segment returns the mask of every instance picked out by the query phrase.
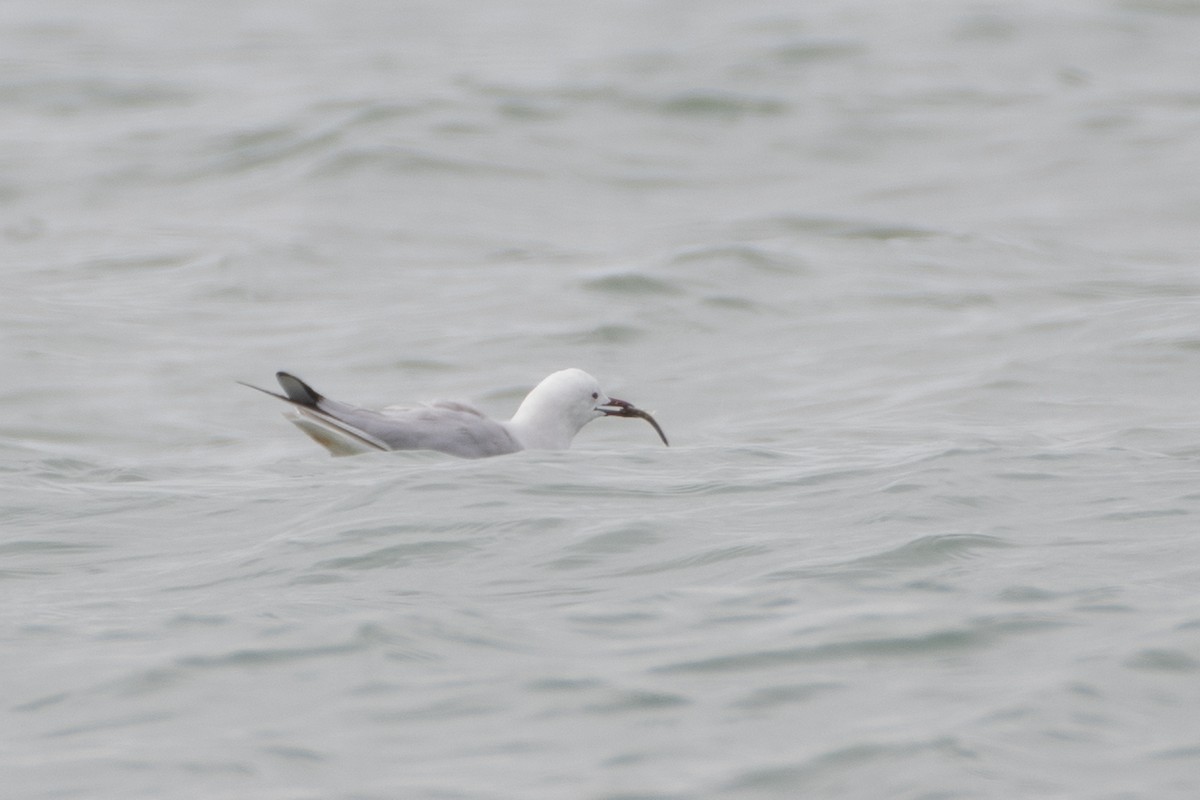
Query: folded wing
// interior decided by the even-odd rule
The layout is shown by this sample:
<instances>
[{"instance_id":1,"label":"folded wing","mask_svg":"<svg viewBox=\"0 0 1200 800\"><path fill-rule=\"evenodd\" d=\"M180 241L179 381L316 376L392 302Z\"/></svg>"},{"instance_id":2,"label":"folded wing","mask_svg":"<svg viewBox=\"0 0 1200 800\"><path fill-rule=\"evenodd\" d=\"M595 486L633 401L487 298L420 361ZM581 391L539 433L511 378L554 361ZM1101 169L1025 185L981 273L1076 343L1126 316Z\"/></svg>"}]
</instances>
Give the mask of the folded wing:
<instances>
[{"instance_id":1,"label":"folded wing","mask_svg":"<svg viewBox=\"0 0 1200 800\"><path fill-rule=\"evenodd\" d=\"M266 392L291 403L293 407L285 416L304 432L336 456L391 450L433 450L467 458L477 458L515 452L523 448L504 425L484 416L475 409L460 403L440 402L430 406L407 409L393 408L380 412L328 399L294 376L280 371L277 377L287 396Z\"/></svg>"}]
</instances>

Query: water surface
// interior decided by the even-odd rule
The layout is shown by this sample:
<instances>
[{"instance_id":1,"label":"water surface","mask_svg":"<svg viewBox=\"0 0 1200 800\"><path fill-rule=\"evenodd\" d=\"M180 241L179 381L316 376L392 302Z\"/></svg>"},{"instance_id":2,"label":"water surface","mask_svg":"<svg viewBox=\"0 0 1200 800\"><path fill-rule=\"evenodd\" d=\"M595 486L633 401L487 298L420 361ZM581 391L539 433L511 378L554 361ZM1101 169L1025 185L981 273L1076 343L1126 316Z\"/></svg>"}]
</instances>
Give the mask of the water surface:
<instances>
[{"instance_id":1,"label":"water surface","mask_svg":"<svg viewBox=\"0 0 1200 800\"><path fill-rule=\"evenodd\" d=\"M0 101L5 120L0 177L5 288L0 294L1 526L3 770L8 796L23 798L795 798L1192 798L1200 788L1200 544L1200 330L1199 11L1193 2L946 3L502 3L37 3L13 0L0 33ZM280 418L276 404L235 384L290 369L333 397L376 405L446 396L506 417L541 376L568 365L592 371L609 391L656 413L673 447L637 420L598 420L568 450L465 462L426 453L331 459Z\"/></svg>"}]
</instances>

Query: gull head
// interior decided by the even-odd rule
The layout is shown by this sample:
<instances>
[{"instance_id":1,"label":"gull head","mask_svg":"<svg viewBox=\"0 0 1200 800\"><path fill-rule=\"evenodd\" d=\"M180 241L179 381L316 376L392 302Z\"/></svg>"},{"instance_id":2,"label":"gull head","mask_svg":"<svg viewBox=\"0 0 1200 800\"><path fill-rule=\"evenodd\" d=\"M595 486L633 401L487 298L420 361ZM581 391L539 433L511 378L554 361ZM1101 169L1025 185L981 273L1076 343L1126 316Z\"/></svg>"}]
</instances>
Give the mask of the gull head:
<instances>
[{"instance_id":1,"label":"gull head","mask_svg":"<svg viewBox=\"0 0 1200 800\"><path fill-rule=\"evenodd\" d=\"M666 444L666 438L657 424L649 414L624 401L609 397L601 388L594 377L580 369L572 368L553 373L536 386L526 397L509 423L525 447L533 449L567 449L575 435L589 422L603 416L641 417L651 423Z\"/></svg>"}]
</instances>

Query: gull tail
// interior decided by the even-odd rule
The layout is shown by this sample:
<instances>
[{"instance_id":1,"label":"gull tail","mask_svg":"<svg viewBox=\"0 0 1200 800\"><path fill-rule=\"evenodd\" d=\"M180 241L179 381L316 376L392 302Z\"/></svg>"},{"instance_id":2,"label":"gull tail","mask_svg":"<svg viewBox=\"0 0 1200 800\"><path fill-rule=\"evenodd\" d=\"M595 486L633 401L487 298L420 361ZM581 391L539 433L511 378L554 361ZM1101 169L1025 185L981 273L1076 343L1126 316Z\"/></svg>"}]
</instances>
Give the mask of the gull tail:
<instances>
[{"instance_id":1,"label":"gull tail","mask_svg":"<svg viewBox=\"0 0 1200 800\"><path fill-rule=\"evenodd\" d=\"M363 453L391 450L388 446L373 436L335 415L344 404L328 400L300 379L288 373L280 371L275 376L286 394L281 394L240 381L238 383L289 403L294 407L283 416L335 456L345 456Z\"/></svg>"}]
</instances>

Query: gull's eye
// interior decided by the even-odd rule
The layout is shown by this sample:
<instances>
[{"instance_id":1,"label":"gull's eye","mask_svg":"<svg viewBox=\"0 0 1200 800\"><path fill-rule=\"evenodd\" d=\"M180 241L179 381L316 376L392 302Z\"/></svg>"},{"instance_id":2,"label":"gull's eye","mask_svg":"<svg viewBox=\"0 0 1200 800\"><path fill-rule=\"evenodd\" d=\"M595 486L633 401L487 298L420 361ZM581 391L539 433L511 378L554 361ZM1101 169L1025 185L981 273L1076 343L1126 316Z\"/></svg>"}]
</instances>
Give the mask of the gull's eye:
<instances>
[{"instance_id":1,"label":"gull's eye","mask_svg":"<svg viewBox=\"0 0 1200 800\"><path fill-rule=\"evenodd\" d=\"M598 398L598 392L593 392L591 396L593 400L599 399Z\"/></svg>"}]
</instances>

